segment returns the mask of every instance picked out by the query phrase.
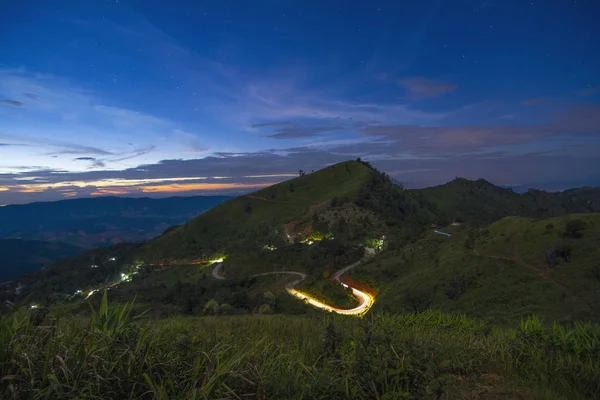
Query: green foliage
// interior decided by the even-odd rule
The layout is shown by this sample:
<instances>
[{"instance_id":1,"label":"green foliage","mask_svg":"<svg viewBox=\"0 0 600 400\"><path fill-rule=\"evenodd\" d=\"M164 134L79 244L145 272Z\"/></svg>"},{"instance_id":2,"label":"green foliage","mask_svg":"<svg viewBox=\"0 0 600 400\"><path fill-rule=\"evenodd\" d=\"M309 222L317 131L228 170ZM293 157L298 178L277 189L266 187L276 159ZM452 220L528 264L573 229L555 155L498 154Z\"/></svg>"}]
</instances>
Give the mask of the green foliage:
<instances>
[{"instance_id":1,"label":"green foliage","mask_svg":"<svg viewBox=\"0 0 600 400\"><path fill-rule=\"evenodd\" d=\"M311 207L328 201L335 197L341 198L351 196L368 180L372 171L360 163L346 162L257 191L250 196L240 196L217 206L178 228L149 242L137 251L138 257L148 262L161 262L176 259L180 262L211 257L216 251L222 251L228 254L235 251L256 251L266 244L265 238L278 228L282 237L281 226L306 215ZM346 168L352 172L347 174Z\"/></svg>"},{"instance_id":2,"label":"green foliage","mask_svg":"<svg viewBox=\"0 0 600 400\"><path fill-rule=\"evenodd\" d=\"M520 216L538 218L547 218L571 213L600 212L600 204L597 200L600 196L600 188L584 188L555 193L551 193L539 190L530 190L524 194L518 194L509 189L498 187L482 179L474 181L461 178L457 178L447 184L413 191L419 193L435 205L435 211L439 218L444 224L449 223L453 220L459 220L479 224L487 224L507 216Z\"/></svg>"},{"instance_id":3,"label":"green foliage","mask_svg":"<svg viewBox=\"0 0 600 400\"><path fill-rule=\"evenodd\" d=\"M124 398L147 399L188 398L204 399L221 398L317 398L326 399L471 398L479 397L484 386L486 398L594 398L600 389L600 367L597 361L600 349L600 327L590 324L576 324L572 326L545 325L535 317L524 319L519 327L504 329L490 328L479 321L456 315L429 311L400 315L381 314L363 320L318 314L314 317L298 317L259 315L223 317L180 317L139 325L126 336L111 329L96 331L84 320L49 320L44 328L32 326L28 313L11 314L0 319L0 390L5 398Z\"/></svg>"},{"instance_id":4,"label":"green foliage","mask_svg":"<svg viewBox=\"0 0 600 400\"><path fill-rule=\"evenodd\" d=\"M219 304L216 300L212 299L206 303L203 310L204 314L211 315L216 315L219 311Z\"/></svg>"},{"instance_id":5,"label":"green foliage","mask_svg":"<svg viewBox=\"0 0 600 400\"><path fill-rule=\"evenodd\" d=\"M575 219L567 222L565 229L564 236L571 238L581 238L582 232L587 226L587 225L583 220L579 219Z\"/></svg>"},{"instance_id":6,"label":"green foliage","mask_svg":"<svg viewBox=\"0 0 600 400\"><path fill-rule=\"evenodd\" d=\"M304 292L324 303L342 309L350 309L358 306L358 300L353 296L351 291L345 289L339 282L328 279L308 277L295 288L303 293Z\"/></svg>"},{"instance_id":7,"label":"green foliage","mask_svg":"<svg viewBox=\"0 0 600 400\"><path fill-rule=\"evenodd\" d=\"M127 332L133 327L130 316L134 302L129 303L119 304L109 309L107 292L104 291L98 311L96 311L92 306L92 315L90 324L94 332L99 332L104 333L113 337L117 337Z\"/></svg>"},{"instance_id":8,"label":"green foliage","mask_svg":"<svg viewBox=\"0 0 600 400\"><path fill-rule=\"evenodd\" d=\"M268 304L262 304L258 309L258 313L261 314L271 314L274 312Z\"/></svg>"},{"instance_id":9,"label":"green foliage","mask_svg":"<svg viewBox=\"0 0 600 400\"><path fill-rule=\"evenodd\" d=\"M387 250L380 253L371 261L349 272L349 277L379 292L373 310L390 312L419 311L429 308L441 309L446 312L462 312L497 325L511 324L528 315L537 314L550 321L599 321L600 299L595 271L600 257L600 214L580 214L572 216L540 220L517 217L507 217L484 228L472 228L466 225L443 227L453 235L445 238L430 231L415 238L414 242L395 250ZM584 221L587 227L580 239L564 238L562 234L567 223L575 218ZM546 234L548 224L554 225L553 234ZM548 267L548 254L552 254L554 262Z\"/></svg>"}]
</instances>

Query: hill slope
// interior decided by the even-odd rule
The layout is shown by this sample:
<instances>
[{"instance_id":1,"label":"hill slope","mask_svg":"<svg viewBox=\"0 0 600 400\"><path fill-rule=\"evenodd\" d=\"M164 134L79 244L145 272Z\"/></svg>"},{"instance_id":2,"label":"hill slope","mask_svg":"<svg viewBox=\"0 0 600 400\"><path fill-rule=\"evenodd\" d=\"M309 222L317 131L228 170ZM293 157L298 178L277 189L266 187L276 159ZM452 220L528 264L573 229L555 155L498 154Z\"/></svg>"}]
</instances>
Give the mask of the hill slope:
<instances>
[{"instance_id":1,"label":"hill slope","mask_svg":"<svg viewBox=\"0 0 600 400\"><path fill-rule=\"evenodd\" d=\"M471 228L467 226L447 227L442 229L453 236L448 237L431 232L426 233L413 243L398 250L384 253L371 263L360 267L350 273L351 278L378 290L376 309L395 312L423 310L433 308L449 312L462 312L497 324L512 323L527 315L535 314L551 321L600 320L600 249L597 245L600 241L600 214L579 214L540 220L521 217L508 217L482 228Z\"/></svg>"},{"instance_id":2,"label":"hill slope","mask_svg":"<svg viewBox=\"0 0 600 400\"><path fill-rule=\"evenodd\" d=\"M0 283L14 279L26 273L30 273L42 267L49 262L63 258L72 256L83 249L69 244L57 242L52 243L40 241L11 239L0 239Z\"/></svg>"},{"instance_id":3,"label":"hill slope","mask_svg":"<svg viewBox=\"0 0 600 400\"><path fill-rule=\"evenodd\" d=\"M208 257L218 252L226 253L235 249L261 249L270 239L283 238L282 225L306 216L313 210L327 207L329 202L334 198L354 197L356 193L371 178L372 170L360 163L352 161L335 165L302 177L271 186L248 195L236 198L219 205L184 225L150 241L140 249L138 255L146 261L187 260Z\"/></svg>"},{"instance_id":4,"label":"hill slope","mask_svg":"<svg viewBox=\"0 0 600 400\"><path fill-rule=\"evenodd\" d=\"M419 193L435 205L440 219L448 223L454 219L478 223L489 223L507 216L523 216L535 218L545 218L572 213L600 212L600 188L583 188L554 193L538 190L530 190L523 194L514 193L511 189L498 187L482 179L475 181L458 178L446 184L412 191Z\"/></svg>"},{"instance_id":5,"label":"hill slope","mask_svg":"<svg viewBox=\"0 0 600 400\"><path fill-rule=\"evenodd\" d=\"M335 291L327 280L336 271L359 260L364 255L364 246L382 250L375 260L350 274L351 286L377 294L375 309L393 311L426 309L432 307L463 312L504 323L534 312L551 319L593 319L593 281L587 278L577 282L571 280L575 275L555 279L566 282L567 290L520 259L501 259L487 254L482 232L492 236L496 225L482 227L484 221L512 215L534 216L538 213L564 214L572 210L593 210L598 200L595 189L580 189L562 193L532 192L521 196L483 181L456 180L440 187L423 190L403 190L386 176L360 161L349 161L225 202L183 225L169 230L162 235L141 245L128 245L94 250L49 266L43 271L20 280L23 287L21 298L28 295L37 300L68 295L80 290L85 293L111 286L115 296L126 301L137 295L137 302L160 313L202 313L207 304L226 305L229 312L253 312L266 305L275 312L307 312L307 308L286 294L285 287L289 277L255 278L254 274L285 270L308 274L306 290L319 299L346 299L343 291ZM452 209L470 223L455 228L450 238L433 233L429 226L451 220ZM594 216L590 214L583 239L572 243L578 253L594 234ZM500 232L494 243L518 236L528 222L514 222L514 230ZM559 241L570 217L563 216L553 222L557 231L544 237ZM211 259L225 259L219 271L227 280L215 280L207 269ZM577 257L572 264L588 270L593 260ZM4 294L11 301L15 299L13 288L6 288ZM534 253L539 256L547 250L540 244ZM511 221L534 221L523 217L514 217ZM124 278L135 275L133 282L124 284ZM524 244L530 239L518 238Z\"/></svg>"}]
</instances>

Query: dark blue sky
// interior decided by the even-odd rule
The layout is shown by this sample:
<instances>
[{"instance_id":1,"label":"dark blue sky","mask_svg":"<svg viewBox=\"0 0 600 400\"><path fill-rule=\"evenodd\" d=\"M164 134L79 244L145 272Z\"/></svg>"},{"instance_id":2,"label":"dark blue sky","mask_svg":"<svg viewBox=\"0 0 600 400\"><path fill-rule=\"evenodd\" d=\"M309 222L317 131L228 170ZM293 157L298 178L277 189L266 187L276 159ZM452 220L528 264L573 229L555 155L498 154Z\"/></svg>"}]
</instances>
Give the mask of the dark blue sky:
<instances>
[{"instance_id":1,"label":"dark blue sky","mask_svg":"<svg viewBox=\"0 0 600 400\"><path fill-rule=\"evenodd\" d=\"M313 1L34 1L0 1L0 204L115 193L148 194L244 191L287 178L300 169L310 170L359 155L412 187L435 184L460 176L488 179L497 184L573 185L597 178L600 165L600 4L596 1L425 1L421 2Z\"/></svg>"}]
</instances>

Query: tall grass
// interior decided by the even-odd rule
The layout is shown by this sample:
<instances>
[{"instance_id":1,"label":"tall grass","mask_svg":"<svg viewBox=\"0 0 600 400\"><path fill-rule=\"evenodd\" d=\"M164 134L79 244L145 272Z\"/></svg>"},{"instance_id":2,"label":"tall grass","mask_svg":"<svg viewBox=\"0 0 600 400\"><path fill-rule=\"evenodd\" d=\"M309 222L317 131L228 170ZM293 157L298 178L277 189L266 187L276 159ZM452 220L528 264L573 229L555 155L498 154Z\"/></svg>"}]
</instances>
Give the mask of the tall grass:
<instances>
[{"instance_id":1,"label":"tall grass","mask_svg":"<svg viewBox=\"0 0 600 400\"><path fill-rule=\"evenodd\" d=\"M461 315L451 315L433 311L417 314L395 315L386 314L370 315L361 320L339 316L300 317L255 315L224 317L179 317L162 320L134 320L131 303L110 307L106 296L88 320L47 316L43 323L28 311L16 311L0 319L0 397L8 399L44 398L135 399L360 399L516 397L531 398L594 398L599 391L600 373L599 351L600 327L589 324L578 324L568 327L557 325L545 326L535 317L525 319L517 329L498 329Z\"/></svg>"}]
</instances>

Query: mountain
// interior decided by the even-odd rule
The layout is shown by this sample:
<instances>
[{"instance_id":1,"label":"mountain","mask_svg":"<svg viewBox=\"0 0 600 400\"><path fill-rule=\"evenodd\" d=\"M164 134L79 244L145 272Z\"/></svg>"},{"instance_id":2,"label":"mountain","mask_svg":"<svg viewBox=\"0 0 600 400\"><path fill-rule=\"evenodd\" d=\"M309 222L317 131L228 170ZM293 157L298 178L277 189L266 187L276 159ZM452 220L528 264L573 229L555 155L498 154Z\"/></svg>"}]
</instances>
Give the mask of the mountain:
<instances>
[{"instance_id":1,"label":"mountain","mask_svg":"<svg viewBox=\"0 0 600 400\"><path fill-rule=\"evenodd\" d=\"M229 306L236 312L250 312L262 305L262 293L273 291L279 312L307 312L304 307L288 297L281 283L273 286L263 279L252 278L256 274L282 270L299 272L310 276L298 288L323 301L349 305L351 301L324 277L360 259L364 252L363 246L383 249L373 260L347 275L359 287L379 293L375 309L396 312L410 308L412 303L436 307L457 303L443 295L447 287L470 285L483 269L487 278L477 281L480 289L475 298L496 289L494 276L488 277L495 259L481 259L474 255L473 244L485 231L494 232L494 222L506 217L533 218L560 217L540 224L555 224L556 231L539 233L551 241L531 251L538 257L544 257L546 246L557 247L569 219L581 219L570 214L595 211L600 197L595 189L584 188L558 193L534 191L521 195L486 182L457 179L445 185L421 190L405 190L367 163L352 161L339 164L224 202L184 224L144 243L90 250L75 257L54 263L38 273L21 278L22 294L40 300L57 294L70 296L78 290L88 292L95 288L115 287L112 296L124 300L133 298L160 314L200 312L210 299ZM542 315L566 317L554 301L531 302L530 307L508 307L515 312L502 314L503 302L484 308L488 316L499 315L498 322L507 322L535 310ZM541 282L549 278L524 269L507 280L507 285L514 284L523 292L539 293ZM432 224L447 229L458 229L449 223L454 219L461 220L460 230L449 241L431 230ZM576 285L564 295L587 298L593 284L592 272L584 286ZM211 260L224 259L220 273L227 276L226 282L216 282L207 268ZM484 317L473 303L448 309ZM505 240L504 236L517 237L518 229L525 229L526 223L518 223L514 232L498 234L494 241ZM584 251L590 240L572 241L573 254ZM134 273L138 275L132 282L122 286L123 275L129 277ZM592 318L591 314L578 310L574 315L581 318ZM420 278L427 284L437 281L435 289L418 284ZM586 258L581 267L587 271L593 262ZM586 229L594 229L596 222L591 216ZM8 287L3 295L15 300Z\"/></svg>"},{"instance_id":2,"label":"mountain","mask_svg":"<svg viewBox=\"0 0 600 400\"><path fill-rule=\"evenodd\" d=\"M556 192L570 189L576 187L600 187L600 175L593 175L595 176L590 176L586 179L571 181L556 181L536 183L531 183L513 186L509 187L518 193L524 193L533 188L534 189Z\"/></svg>"},{"instance_id":3,"label":"mountain","mask_svg":"<svg viewBox=\"0 0 600 400\"><path fill-rule=\"evenodd\" d=\"M422 189L413 190L434 204L436 213L442 221L448 223L454 220L458 220L484 224L495 221L506 216L522 216L536 218L544 218L571 213L600 212L600 188L585 187L555 193L532 189L523 194L515 193L512 189L498 187L483 179L472 181L462 178L458 178L443 185Z\"/></svg>"},{"instance_id":4,"label":"mountain","mask_svg":"<svg viewBox=\"0 0 600 400\"><path fill-rule=\"evenodd\" d=\"M7 238L63 242L86 248L110 245L123 242L142 241L161 234L169 227L183 223L229 198L225 196L196 196L192 197L175 197L159 199L141 198L104 197L85 199L76 199L0 207L0 237Z\"/></svg>"},{"instance_id":5,"label":"mountain","mask_svg":"<svg viewBox=\"0 0 600 400\"><path fill-rule=\"evenodd\" d=\"M305 239L311 235L326 236L342 219L347 228L347 235L357 240L362 218L371 217L372 223L368 231L386 230L387 225L397 224L398 220L413 219L420 216L414 213L420 206L412 196L396 187L365 163L352 161L338 164L304 176L293 179L223 203L183 225L149 241L140 248L138 255L142 260L154 262L194 260L213 256L219 253L228 254L245 250L253 252L267 245L282 245ZM361 232L360 235L364 236L372 232ZM350 204L355 204L355 208L349 209ZM390 212L386 215L378 215L382 212ZM433 214L424 217L431 220ZM332 209L340 210L332 213ZM316 214L318 219L314 225ZM405 226L406 231L411 227Z\"/></svg>"},{"instance_id":6,"label":"mountain","mask_svg":"<svg viewBox=\"0 0 600 400\"><path fill-rule=\"evenodd\" d=\"M8 362L2 363L2 389L28 395L32 392L58 397L84 393L100 398L239 398L499 398L595 398L598 394L600 329L598 325L600 304L600 214L594 212L598 199L596 190L585 188L559 193L532 191L522 196L482 181L458 180L427 190L405 190L366 163L355 161L338 164L226 202L144 243L121 244L93 249L53 263L0 288L0 337L8 338L0 348ZM104 371L102 383L96 382L97 371Z\"/></svg>"},{"instance_id":7,"label":"mountain","mask_svg":"<svg viewBox=\"0 0 600 400\"><path fill-rule=\"evenodd\" d=\"M14 279L24 274L32 272L40 268L45 264L59 259L69 257L81 251L81 248L69 244L58 242L51 243L47 242L31 240L7 239L0 239L0 283Z\"/></svg>"},{"instance_id":8,"label":"mountain","mask_svg":"<svg viewBox=\"0 0 600 400\"><path fill-rule=\"evenodd\" d=\"M135 266L144 265L150 269L170 265L168 270L123 288L124 292L140 291L140 301L168 304L173 301L162 301L164 297L186 299L169 294L176 281L190 283L203 279L207 273L197 266L206 260L224 258L228 276L242 279L246 276L282 267L313 272L326 266L331 269L342 266L353 257L359 244L369 242L386 234L392 243L403 243L435 221L435 215L422 205L427 203L420 197L397 187L385 175L373 169L366 163L351 161L343 163L227 201L180 226L170 229L163 234L143 244L91 250L76 257L55 263L36 274L24 277L19 281L24 287L22 295L31 294L34 298L42 299L55 293L58 287L63 294L120 281L120 271L133 271ZM205 288L194 293L209 296L211 292ZM243 301L239 300L235 302L243 309ZM141 293L149 293L145 298Z\"/></svg>"}]
</instances>

